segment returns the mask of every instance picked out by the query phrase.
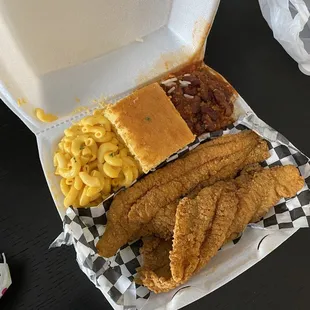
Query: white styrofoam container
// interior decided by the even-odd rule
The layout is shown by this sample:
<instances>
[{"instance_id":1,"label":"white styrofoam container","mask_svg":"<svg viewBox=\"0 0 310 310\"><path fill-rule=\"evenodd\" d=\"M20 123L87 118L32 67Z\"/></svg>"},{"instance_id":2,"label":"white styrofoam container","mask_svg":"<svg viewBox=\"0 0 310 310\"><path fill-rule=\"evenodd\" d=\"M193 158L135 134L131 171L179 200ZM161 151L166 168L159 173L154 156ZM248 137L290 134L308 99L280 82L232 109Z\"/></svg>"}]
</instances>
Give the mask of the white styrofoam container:
<instances>
[{"instance_id":1,"label":"white styrofoam container","mask_svg":"<svg viewBox=\"0 0 310 310\"><path fill-rule=\"evenodd\" d=\"M63 135L63 131L75 120L85 116L86 112L72 114L77 107L86 106L92 109L98 106L92 100L103 97L109 102L113 102L129 93L134 89L194 60L203 59L205 42L217 10L220 0L126 0L65 0L44 1L38 0L0 0L0 95L5 104L33 131L37 138L40 158L47 181L54 200L61 217L64 217L63 196L59 187L59 177L55 176L52 157L58 142ZM245 263L243 269L231 268L235 270L213 285L211 289L203 290L199 294L186 293L182 298L174 299L173 305L166 305L170 310L185 305L226 283L263 258L255 257ZM34 111L38 107L56 115L60 118L52 123L42 123L35 118ZM279 233L280 237L270 244L267 253L271 252L295 231ZM243 113L251 110L239 95L235 106ZM153 299L157 306L165 304L164 299L157 295ZM19 107L17 103L19 97L27 102ZM118 308L109 297L105 294L112 306ZM153 303L148 305L150 309L155 307Z\"/></svg>"},{"instance_id":2,"label":"white styrofoam container","mask_svg":"<svg viewBox=\"0 0 310 310\"><path fill-rule=\"evenodd\" d=\"M220 0L198 0L190 3L186 0L132 0L128 1L118 0L94 0L90 3L86 0L57 0L51 1L29 0L0 0L0 35L1 39L0 52L0 96L7 106L37 135L40 157L47 182L60 215L64 216L63 197L59 187L60 178L54 175L52 156L65 128L69 127L72 121L81 118L86 113L73 113L79 106L94 108L98 106L93 100L104 97L107 102L113 102L136 88L161 76L191 61L203 58L206 37L210 29ZM42 108L45 112L57 115L59 119L52 123L42 123L35 117L34 108ZM21 106L17 104L19 97L27 102Z\"/></svg>"}]
</instances>

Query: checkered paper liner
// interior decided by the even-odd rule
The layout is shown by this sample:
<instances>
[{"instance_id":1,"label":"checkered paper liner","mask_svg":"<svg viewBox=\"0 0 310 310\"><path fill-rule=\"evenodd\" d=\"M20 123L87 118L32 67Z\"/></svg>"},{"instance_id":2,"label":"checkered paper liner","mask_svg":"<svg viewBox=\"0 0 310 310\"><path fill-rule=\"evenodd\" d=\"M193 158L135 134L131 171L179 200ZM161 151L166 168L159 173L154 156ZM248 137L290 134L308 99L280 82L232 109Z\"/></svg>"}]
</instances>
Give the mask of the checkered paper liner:
<instances>
[{"instance_id":1,"label":"checkered paper liner","mask_svg":"<svg viewBox=\"0 0 310 310\"><path fill-rule=\"evenodd\" d=\"M89 278L104 294L112 299L115 304L120 305L125 309L141 309L150 295L150 291L145 287L137 285L133 280L137 269L141 264L141 257L139 250L142 244L141 240L129 243L120 248L115 256L108 259L101 257L97 254L95 245L104 232L107 221L106 215L115 193L97 207L73 209L69 208L66 213L63 224L64 232L52 243L51 248L63 245L74 245L77 253L77 261L80 267ZM304 187L296 196L290 199L281 199L260 222L249 225L254 228L267 229L278 229L310 227L310 169L309 158L302 153L283 136L263 122L254 113L249 113L233 124L228 129L202 135L189 145L169 158L156 169L161 168L169 162L178 158L202 143L214 138L231 133L236 133L246 129L251 129L267 140L271 156L262 164L265 168L291 164L297 166L305 181ZM237 243L236 239L228 245L230 247Z\"/></svg>"}]
</instances>

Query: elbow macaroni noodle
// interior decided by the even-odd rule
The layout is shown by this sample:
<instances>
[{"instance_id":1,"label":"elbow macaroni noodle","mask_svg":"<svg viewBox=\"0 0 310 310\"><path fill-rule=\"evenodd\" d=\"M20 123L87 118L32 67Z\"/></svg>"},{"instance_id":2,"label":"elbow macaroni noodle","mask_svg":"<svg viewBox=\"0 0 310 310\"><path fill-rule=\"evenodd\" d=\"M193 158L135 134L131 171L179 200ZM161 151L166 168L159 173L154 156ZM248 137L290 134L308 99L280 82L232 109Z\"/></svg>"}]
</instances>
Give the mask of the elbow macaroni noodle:
<instances>
[{"instance_id":1,"label":"elbow macaroni noodle","mask_svg":"<svg viewBox=\"0 0 310 310\"><path fill-rule=\"evenodd\" d=\"M111 123L103 115L103 110L96 110L93 116L88 116L64 131L64 136L58 145L58 149L54 156L55 174L61 176L60 189L65 197L64 204L66 208L70 206L77 207L84 207L97 205L114 191L123 186L128 187L138 177L141 172L140 166L130 153L119 137L114 133Z\"/></svg>"},{"instance_id":2,"label":"elbow macaroni noodle","mask_svg":"<svg viewBox=\"0 0 310 310\"><path fill-rule=\"evenodd\" d=\"M58 119L58 117L52 114L45 113L43 109L38 108L36 109L35 110L35 114L38 119L43 122L52 122Z\"/></svg>"}]
</instances>

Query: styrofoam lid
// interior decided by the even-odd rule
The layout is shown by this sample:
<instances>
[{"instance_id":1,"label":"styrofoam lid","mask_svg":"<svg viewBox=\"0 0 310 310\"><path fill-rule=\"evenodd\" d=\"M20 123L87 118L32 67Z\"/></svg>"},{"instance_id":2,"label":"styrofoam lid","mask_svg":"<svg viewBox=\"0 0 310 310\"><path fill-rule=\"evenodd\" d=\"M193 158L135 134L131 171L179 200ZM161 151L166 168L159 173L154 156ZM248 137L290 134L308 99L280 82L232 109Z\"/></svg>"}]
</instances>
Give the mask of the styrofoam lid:
<instances>
[{"instance_id":1,"label":"styrofoam lid","mask_svg":"<svg viewBox=\"0 0 310 310\"><path fill-rule=\"evenodd\" d=\"M187 0L133 0L129 1L117 0L94 0L90 2L86 0L56 0L52 1L30 0L25 1L13 0L0 0L0 35L1 39L0 56L1 79L0 94L5 103L36 133L51 125L37 121L33 110L38 107L56 115L61 119L66 118L79 106L91 106L94 98L113 97L129 91L189 61L194 56L202 58L201 50L219 4L219 0L197 0L191 2ZM23 105L17 106L18 99Z\"/></svg>"}]
</instances>

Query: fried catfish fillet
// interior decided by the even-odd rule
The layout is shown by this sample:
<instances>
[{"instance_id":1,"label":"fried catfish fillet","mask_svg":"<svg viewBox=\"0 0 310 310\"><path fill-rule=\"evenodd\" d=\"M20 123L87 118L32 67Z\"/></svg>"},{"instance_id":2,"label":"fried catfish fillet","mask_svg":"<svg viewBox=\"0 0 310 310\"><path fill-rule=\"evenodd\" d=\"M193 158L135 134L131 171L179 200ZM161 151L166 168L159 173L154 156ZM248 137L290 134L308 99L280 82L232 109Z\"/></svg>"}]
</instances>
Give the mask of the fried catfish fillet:
<instances>
[{"instance_id":1,"label":"fried catfish fillet","mask_svg":"<svg viewBox=\"0 0 310 310\"><path fill-rule=\"evenodd\" d=\"M140 282L156 293L169 291L188 280L191 276L205 266L227 240L243 231L248 223L252 220L258 219L283 197L288 198L294 196L304 186L304 181L296 167L292 166L285 166L263 169L257 165L246 168L236 180L218 182L201 190L195 198L183 198L177 207L175 225L173 235L173 245L169 255L170 272L168 269L167 258L165 258L165 274L159 274L152 269L152 265L144 266L139 271ZM158 253L150 251L147 254L149 258ZM157 243L169 242L158 238Z\"/></svg>"},{"instance_id":2,"label":"fried catfish fillet","mask_svg":"<svg viewBox=\"0 0 310 310\"><path fill-rule=\"evenodd\" d=\"M243 131L243 132L231 135L226 135L203 144L187 154L187 155L148 175L128 189L118 194L113 201L107 216L108 218L107 226L104 234L97 244L98 253L102 256L107 257L113 256L121 246L136 238L153 233L152 224L156 223L156 215L161 216L160 210L171 204L175 204L179 199L185 196L201 184L205 186L211 185L220 180L224 180L235 177L237 173L247 165L265 160L269 155L267 143L252 131ZM167 226L163 221L163 234L166 239L172 227L168 222ZM150 222L150 229L146 229ZM161 236L161 231L157 235Z\"/></svg>"},{"instance_id":3,"label":"fried catfish fillet","mask_svg":"<svg viewBox=\"0 0 310 310\"><path fill-rule=\"evenodd\" d=\"M244 230L249 222L256 222L268 212L270 208L276 204L281 198L289 198L295 196L298 191L303 187L304 181L297 168L291 165L275 167L269 169L264 169L253 173L249 172L242 174L236 180L238 191L237 193L239 201L239 205L237 214L232 226L229 229L227 236L229 240L234 239L238 234Z\"/></svg>"},{"instance_id":4,"label":"fried catfish fillet","mask_svg":"<svg viewBox=\"0 0 310 310\"><path fill-rule=\"evenodd\" d=\"M141 283L156 293L168 291L187 281L197 268L200 260L201 248L205 240L216 241L215 226L219 229L223 226L230 226L237 210L236 186L232 180L227 182L217 182L214 186L207 187L200 191L196 198L192 199L186 198L182 199L177 208L172 251L171 250L169 255L170 267L170 271L164 274L159 274L152 268L157 265L144 265L139 272L139 278ZM158 251L149 251L146 257L144 256L146 251L142 250L143 257L148 261L155 260L158 255ZM158 244L168 242L157 237ZM167 271L167 259L162 259L165 263ZM209 231L214 233L209 235ZM223 237L225 241L226 233Z\"/></svg>"}]
</instances>

